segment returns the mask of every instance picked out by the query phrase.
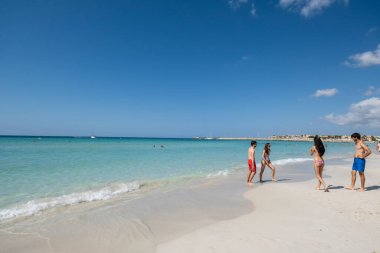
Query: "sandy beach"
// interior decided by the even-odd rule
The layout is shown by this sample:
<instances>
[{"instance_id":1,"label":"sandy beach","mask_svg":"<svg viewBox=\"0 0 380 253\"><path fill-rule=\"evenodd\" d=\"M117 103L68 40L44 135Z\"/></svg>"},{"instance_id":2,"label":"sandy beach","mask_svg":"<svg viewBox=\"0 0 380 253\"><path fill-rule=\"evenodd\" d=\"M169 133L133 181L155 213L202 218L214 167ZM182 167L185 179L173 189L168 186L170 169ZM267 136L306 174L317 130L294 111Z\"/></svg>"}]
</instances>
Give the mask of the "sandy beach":
<instances>
[{"instance_id":1,"label":"sandy beach","mask_svg":"<svg viewBox=\"0 0 380 253\"><path fill-rule=\"evenodd\" d=\"M88 1L0 1L0 253L305 253L380 253L380 1L308 0L127 1ZM359 171L355 188L351 185L352 169ZM360 181L364 170L367 182L362 186ZM317 180L324 188L317 187Z\"/></svg>"},{"instance_id":2,"label":"sandy beach","mask_svg":"<svg viewBox=\"0 0 380 253\"><path fill-rule=\"evenodd\" d=\"M345 160L339 164L331 165L327 164L325 171L327 183L333 185L329 193L314 190L315 180L294 183L280 184L265 183L259 187L254 187L244 194L245 198L251 201L255 209L251 213L232 220L224 221L200 229L167 243L158 246L157 253L172 252L243 252L248 250L252 252L380 252L380 201L379 197L380 189L380 155L374 154L367 159L367 168L366 172L367 180L367 191L363 193L344 189L350 183L350 170L351 160Z\"/></svg>"},{"instance_id":3,"label":"sandy beach","mask_svg":"<svg viewBox=\"0 0 380 253\"><path fill-rule=\"evenodd\" d=\"M367 191L363 193L343 189L350 182L351 160L332 159L327 161L325 172L326 182L332 186L329 193L314 190L316 182L313 178L312 161L278 167L278 183L269 182L259 183L256 175L254 187L249 187L244 183L246 170L242 168L239 173L225 177L205 179L147 192L141 197L140 193L130 194L126 197L102 203L93 203L58 209L9 224L0 226L0 236L1 252L7 253L36 252L40 253L49 252L142 252L146 253L181 252L242 252L247 250L258 252L380 252L380 202L379 198L380 186L380 155L374 153L367 161ZM265 179L269 179L269 171L266 170Z\"/></svg>"}]
</instances>

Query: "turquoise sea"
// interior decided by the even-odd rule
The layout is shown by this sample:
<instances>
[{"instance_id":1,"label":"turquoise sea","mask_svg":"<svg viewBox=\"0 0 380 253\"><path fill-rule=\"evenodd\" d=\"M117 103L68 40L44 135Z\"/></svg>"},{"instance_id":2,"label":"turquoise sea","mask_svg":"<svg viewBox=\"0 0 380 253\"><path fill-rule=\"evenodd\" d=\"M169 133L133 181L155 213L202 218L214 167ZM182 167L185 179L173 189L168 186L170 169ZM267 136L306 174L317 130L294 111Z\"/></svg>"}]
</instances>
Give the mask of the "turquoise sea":
<instances>
[{"instance_id":1,"label":"turquoise sea","mask_svg":"<svg viewBox=\"0 0 380 253\"><path fill-rule=\"evenodd\" d=\"M243 140L203 140L181 139L133 138L115 138L61 137L0 137L0 222L19 217L26 217L57 206L75 205L84 202L100 201L110 199L116 196L138 190L146 185L152 184L159 185L194 178L202 178L224 176L245 170L247 161L247 150L251 141ZM276 166L306 161L311 159L309 152L312 142L303 142L272 141L272 148L271 159ZM352 143L327 143L325 158L346 157L352 152L353 147ZM258 163L265 142L259 140L256 157Z\"/></svg>"}]
</instances>

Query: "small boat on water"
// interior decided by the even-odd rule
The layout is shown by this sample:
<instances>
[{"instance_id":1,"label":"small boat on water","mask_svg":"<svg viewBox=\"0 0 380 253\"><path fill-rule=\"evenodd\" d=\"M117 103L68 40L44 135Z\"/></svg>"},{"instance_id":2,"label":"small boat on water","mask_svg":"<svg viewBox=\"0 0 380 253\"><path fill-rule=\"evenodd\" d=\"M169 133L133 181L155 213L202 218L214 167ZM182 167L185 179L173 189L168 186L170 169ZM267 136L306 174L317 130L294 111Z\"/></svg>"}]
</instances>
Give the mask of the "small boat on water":
<instances>
[{"instance_id":1,"label":"small boat on water","mask_svg":"<svg viewBox=\"0 0 380 253\"><path fill-rule=\"evenodd\" d=\"M93 135L89 138L94 139L97 137Z\"/></svg>"}]
</instances>

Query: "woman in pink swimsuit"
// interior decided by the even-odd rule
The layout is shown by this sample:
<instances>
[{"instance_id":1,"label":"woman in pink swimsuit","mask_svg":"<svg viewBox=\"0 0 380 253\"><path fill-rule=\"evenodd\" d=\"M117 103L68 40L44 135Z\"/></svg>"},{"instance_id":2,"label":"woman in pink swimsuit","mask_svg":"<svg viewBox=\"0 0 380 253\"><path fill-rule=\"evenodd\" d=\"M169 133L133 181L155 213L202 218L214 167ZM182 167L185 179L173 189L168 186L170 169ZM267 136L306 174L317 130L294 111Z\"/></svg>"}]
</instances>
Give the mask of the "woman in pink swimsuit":
<instances>
[{"instance_id":1,"label":"woman in pink swimsuit","mask_svg":"<svg viewBox=\"0 0 380 253\"><path fill-rule=\"evenodd\" d=\"M314 163L315 175L317 179L317 185L316 189L320 191L321 184L322 184L324 188L323 188L325 192L329 192L328 187L324 180L323 180L322 176L325 163L324 162L323 156L325 152L325 148L321 139L317 134L314 138L314 145L310 150L310 155L314 155Z\"/></svg>"}]
</instances>

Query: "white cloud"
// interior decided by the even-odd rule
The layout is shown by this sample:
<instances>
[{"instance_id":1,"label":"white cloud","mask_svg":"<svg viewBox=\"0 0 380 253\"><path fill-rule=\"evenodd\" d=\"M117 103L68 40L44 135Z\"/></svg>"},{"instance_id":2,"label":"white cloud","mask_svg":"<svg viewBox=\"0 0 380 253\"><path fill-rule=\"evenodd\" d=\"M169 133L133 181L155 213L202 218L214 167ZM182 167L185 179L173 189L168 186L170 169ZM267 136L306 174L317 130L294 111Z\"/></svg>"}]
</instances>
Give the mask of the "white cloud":
<instances>
[{"instance_id":1,"label":"white cloud","mask_svg":"<svg viewBox=\"0 0 380 253\"><path fill-rule=\"evenodd\" d=\"M336 115L332 113L324 117L326 120L335 124L340 125L362 125L367 126L371 128L380 128L380 99L377 97L374 97L367 99L351 105L347 113L342 115Z\"/></svg>"},{"instance_id":2,"label":"white cloud","mask_svg":"<svg viewBox=\"0 0 380 253\"><path fill-rule=\"evenodd\" d=\"M247 61L251 59L251 57L249 55L245 55L241 57L242 62L243 61Z\"/></svg>"},{"instance_id":3,"label":"white cloud","mask_svg":"<svg viewBox=\"0 0 380 253\"><path fill-rule=\"evenodd\" d=\"M367 90L365 91L364 95L367 96L372 96L380 94L380 88L377 88L373 86L369 86Z\"/></svg>"},{"instance_id":4,"label":"white cloud","mask_svg":"<svg viewBox=\"0 0 380 253\"><path fill-rule=\"evenodd\" d=\"M305 17L309 17L321 12L324 9L336 2L343 2L348 5L348 0L279 0L279 4L282 8L298 12Z\"/></svg>"},{"instance_id":5,"label":"white cloud","mask_svg":"<svg viewBox=\"0 0 380 253\"><path fill-rule=\"evenodd\" d=\"M231 8L233 9L237 9L241 7L241 5L248 3L248 0L229 0L228 2Z\"/></svg>"},{"instance_id":6,"label":"white cloud","mask_svg":"<svg viewBox=\"0 0 380 253\"><path fill-rule=\"evenodd\" d=\"M314 94L313 96L315 97L328 96L328 97L336 95L338 92L339 91L335 88L331 88L333 89L327 89L317 90Z\"/></svg>"},{"instance_id":7,"label":"white cloud","mask_svg":"<svg viewBox=\"0 0 380 253\"><path fill-rule=\"evenodd\" d=\"M257 11L254 3L252 3L251 6L251 14L252 16L256 16L257 15Z\"/></svg>"},{"instance_id":8,"label":"white cloud","mask_svg":"<svg viewBox=\"0 0 380 253\"><path fill-rule=\"evenodd\" d=\"M228 3L231 8L235 10L238 9L244 5L251 3L251 8L250 12L252 16L256 16L257 15L257 11L256 6L253 0L228 0Z\"/></svg>"},{"instance_id":9,"label":"white cloud","mask_svg":"<svg viewBox=\"0 0 380 253\"><path fill-rule=\"evenodd\" d=\"M366 34L367 36L371 34L376 33L378 29L377 27L373 27L369 29Z\"/></svg>"},{"instance_id":10,"label":"white cloud","mask_svg":"<svg viewBox=\"0 0 380 253\"><path fill-rule=\"evenodd\" d=\"M332 0L310 0L301 10L301 14L306 17L310 16L314 14L331 5L334 1Z\"/></svg>"},{"instance_id":11,"label":"white cloud","mask_svg":"<svg viewBox=\"0 0 380 253\"><path fill-rule=\"evenodd\" d=\"M368 67L374 65L380 65L380 44L378 44L377 48L373 51L369 51L349 56L349 59L344 63L349 66L360 67Z\"/></svg>"},{"instance_id":12,"label":"white cloud","mask_svg":"<svg viewBox=\"0 0 380 253\"><path fill-rule=\"evenodd\" d=\"M281 7L286 8L292 6L290 5L295 5L300 3L302 1L300 0L280 0L279 4L280 4Z\"/></svg>"}]
</instances>

